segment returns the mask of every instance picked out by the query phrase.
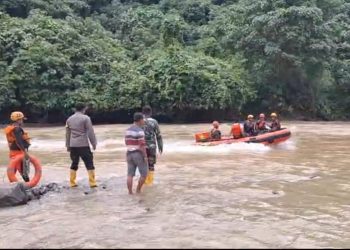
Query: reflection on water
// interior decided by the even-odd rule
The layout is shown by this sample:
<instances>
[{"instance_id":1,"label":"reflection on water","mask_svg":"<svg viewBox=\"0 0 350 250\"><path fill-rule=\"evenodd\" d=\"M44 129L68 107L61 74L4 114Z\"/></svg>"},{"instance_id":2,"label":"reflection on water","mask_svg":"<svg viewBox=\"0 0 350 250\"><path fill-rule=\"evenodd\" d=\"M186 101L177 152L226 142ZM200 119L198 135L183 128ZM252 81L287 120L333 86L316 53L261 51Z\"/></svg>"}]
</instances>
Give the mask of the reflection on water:
<instances>
[{"instance_id":1,"label":"reflection on water","mask_svg":"<svg viewBox=\"0 0 350 250\"><path fill-rule=\"evenodd\" d=\"M95 126L99 144L95 155L97 179L100 185L96 191L88 193L87 173L82 164L78 173L79 188L50 194L38 201L34 201L25 206L0 210L0 248L24 247L29 248L39 247L116 248L175 248L201 248L297 248L322 247L345 248L350 246L350 236L348 232L350 224L350 183L348 150L350 146L350 124L301 122L285 124L292 130L291 140L272 148L256 144L237 144L203 147L193 145L193 133L210 128L210 124L182 125L165 125L161 127L165 141L164 155L158 158L154 186L145 188L141 195L128 196L126 186L126 168L124 160L125 153L123 135L126 125ZM42 160L43 166L43 183L53 181L68 185L69 156L64 147L64 127L49 128L28 128L34 140L30 151ZM7 159L6 143L3 136L0 140L0 183L6 181L5 174ZM223 125L222 130L229 132L229 125Z\"/></svg>"}]
</instances>

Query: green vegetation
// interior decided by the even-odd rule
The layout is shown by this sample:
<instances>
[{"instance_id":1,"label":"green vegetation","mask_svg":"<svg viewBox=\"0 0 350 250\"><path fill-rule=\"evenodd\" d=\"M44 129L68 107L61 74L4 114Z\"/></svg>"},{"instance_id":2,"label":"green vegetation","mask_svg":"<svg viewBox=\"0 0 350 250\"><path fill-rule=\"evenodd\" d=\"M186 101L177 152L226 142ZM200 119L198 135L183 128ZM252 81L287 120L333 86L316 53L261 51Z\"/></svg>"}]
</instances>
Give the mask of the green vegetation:
<instances>
[{"instance_id":1,"label":"green vegetation","mask_svg":"<svg viewBox=\"0 0 350 250\"><path fill-rule=\"evenodd\" d=\"M75 101L85 101L94 104L95 113L108 113L138 109L145 104L153 105L157 113L178 116L187 113L194 121L196 112L208 111L208 120L216 118L212 111L220 110L239 115L249 112L276 111L284 115L302 114L308 118L332 119L350 119L350 0L103 0L1 0L0 5L0 108L4 114L14 109L21 109L34 117L69 113Z\"/></svg>"}]
</instances>

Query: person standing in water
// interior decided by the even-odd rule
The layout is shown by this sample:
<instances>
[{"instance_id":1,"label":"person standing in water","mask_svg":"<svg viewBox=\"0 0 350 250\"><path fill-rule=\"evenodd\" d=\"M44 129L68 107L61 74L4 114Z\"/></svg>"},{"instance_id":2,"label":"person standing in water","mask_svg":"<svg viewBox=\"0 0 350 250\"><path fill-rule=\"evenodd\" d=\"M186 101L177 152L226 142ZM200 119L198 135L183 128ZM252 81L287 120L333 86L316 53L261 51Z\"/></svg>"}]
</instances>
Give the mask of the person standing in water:
<instances>
[{"instance_id":1,"label":"person standing in water","mask_svg":"<svg viewBox=\"0 0 350 250\"><path fill-rule=\"evenodd\" d=\"M146 148L149 170L149 171L145 184L148 185L152 185L154 176L155 166L157 158L157 147L158 145L158 150L161 155L163 151L163 143L162 136L160 130L159 125L157 120L151 117L152 115L152 108L147 105L143 107L142 111L144 116L145 122L144 128L146 144Z\"/></svg>"},{"instance_id":2,"label":"person standing in water","mask_svg":"<svg viewBox=\"0 0 350 250\"><path fill-rule=\"evenodd\" d=\"M135 176L136 168L138 168L141 176L138 183L137 189L137 193L140 193L142 187L145 182L146 178L148 174L148 169L146 148L145 135L143 128L145 124L144 117L142 113L138 112L134 114L133 119L134 123L126 130L125 137L125 142L127 149L127 153L126 157L127 161L127 186L129 194L133 194L132 188L133 186L133 177Z\"/></svg>"},{"instance_id":3,"label":"person standing in water","mask_svg":"<svg viewBox=\"0 0 350 250\"><path fill-rule=\"evenodd\" d=\"M22 127L24 122L26 118L22 112L17 111L11 113L10 120L11 118L11 123L5 128L5 132L10 152L9 155L10 159L14 159L16 156L25 154L24 160L22 164L22 169L19 171L22 177L25 182L29 182L30 180L28 174L29 170L29 166L28 159L29 161L28 149L30 145L30 139L27 132L24 131Z\"/></svg>"},{"instance_id":4,"label":"person standing in water","mask_svg":"<svg viewBox=\"0 0 350 250\"><path fill-rule=\"evenodd\" d=\"M77 187L76 181L76 177L80 158L82 159L88 172L89 180L89 184L91 188L97 187L95 176L95 169L93 161L93 154L91 151L89 141L91 144L94 151L97 145L97 141L92 124L90 117L85 114L87 107L84 103L79 103L75 105L76 113L69 117L66 123L66 144L67 150L70 154L71 162L72 160L70 171L70 187Z\"/></svg>"}]
</instances>

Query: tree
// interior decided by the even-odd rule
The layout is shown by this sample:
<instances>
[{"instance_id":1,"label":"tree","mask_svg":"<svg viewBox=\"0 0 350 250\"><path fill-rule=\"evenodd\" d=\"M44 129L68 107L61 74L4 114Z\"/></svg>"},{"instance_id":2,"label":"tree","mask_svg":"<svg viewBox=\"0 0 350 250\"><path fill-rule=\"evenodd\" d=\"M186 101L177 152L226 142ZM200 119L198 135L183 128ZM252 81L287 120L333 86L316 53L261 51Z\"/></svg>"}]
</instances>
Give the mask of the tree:
<instances>
[{"instance_id":1,"label":"tree","mask_svg":"<svg viewBox=\"0 0 350 250\"><path fill-rule=\"evenodd\" d=\"M60 111L69 112L72 105L78 101L93 103L97 112L108 112L135 109L148 102L157 108L170 109L174 115L186 112L194 114L200 110L234 110L238 112L256 112L271 110L294 115L300 113L306 116L327 119L350 119L349 105L350 15L350 0L344 0L164 0L26 0L2 0L0 5L0 109L4 111L16 108L26 109L27 113L40 114Z\"/></svg>"},{"instance_id":2,"label":"tree","mask_svg":"<svg viewBox=\"0 0 350 250\"><path fill-rule=\"evenodd\" d=\"M199 53L194 53L180 49L176 46L170 46L165 51L161 50L155 51L141 58L139 64L139 70L148 79L142 90L144 103L148 103L154 106L162 107L163 111L168 110L183 110L188 109L192 110L201 109L223 109L227 108L239 111L244 103L254 96L254 91L244 81L245 74L244 70L240 67L238 61L232 60L230 64L227 64L223 61L209 57Z\"/></svg>"}]
</instances>

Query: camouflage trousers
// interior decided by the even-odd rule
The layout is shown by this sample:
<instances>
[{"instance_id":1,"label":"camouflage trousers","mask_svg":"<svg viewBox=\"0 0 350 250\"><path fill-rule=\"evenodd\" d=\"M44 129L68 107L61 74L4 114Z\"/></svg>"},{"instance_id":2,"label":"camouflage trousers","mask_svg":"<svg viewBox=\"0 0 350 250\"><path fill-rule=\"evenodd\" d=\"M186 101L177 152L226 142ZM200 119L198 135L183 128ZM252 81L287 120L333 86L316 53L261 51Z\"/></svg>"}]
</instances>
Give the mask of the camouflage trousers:
<instances>
[{"instance_id":1,"label":"camouflage trousers","mask_svg":"<svg viewBox=\"0 0 350 250\"><path fill-rule=\"evenodd\" d=\"M154 171L155 166L156 162L156 152L157 154L156 148L152 148L154 147L150 148L147 148L146 150L148 162L149 169L150 171Z\"/></svg>"}]
</instances>

